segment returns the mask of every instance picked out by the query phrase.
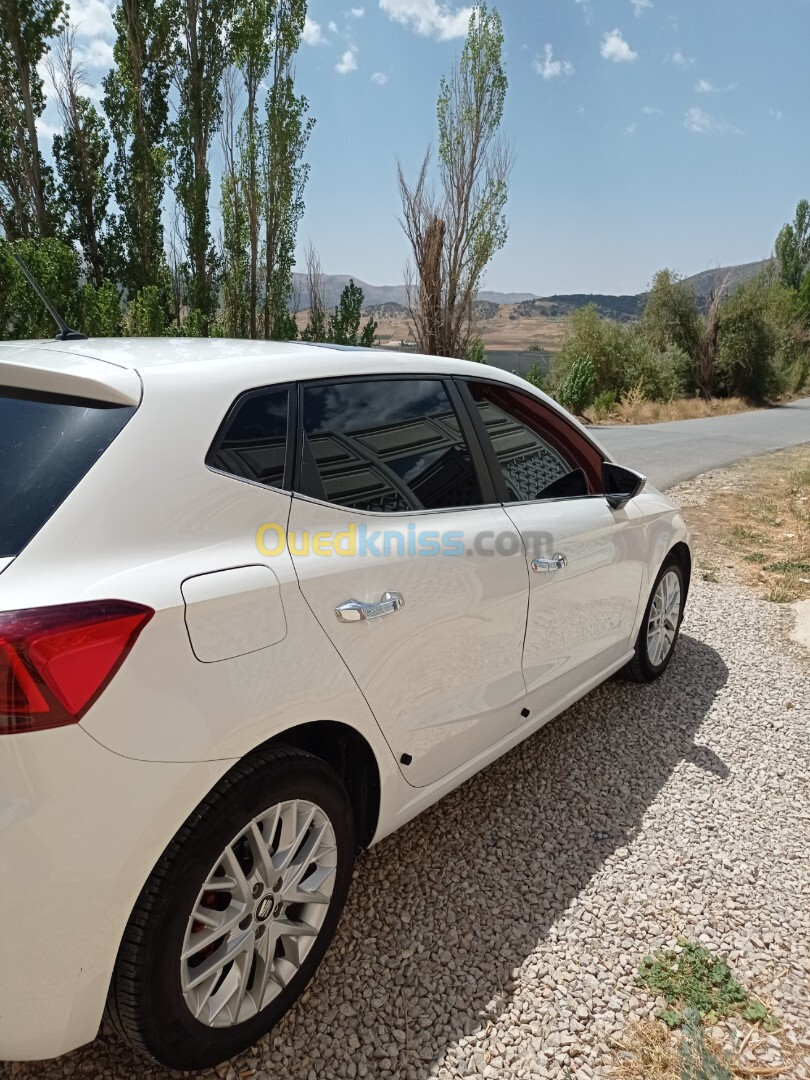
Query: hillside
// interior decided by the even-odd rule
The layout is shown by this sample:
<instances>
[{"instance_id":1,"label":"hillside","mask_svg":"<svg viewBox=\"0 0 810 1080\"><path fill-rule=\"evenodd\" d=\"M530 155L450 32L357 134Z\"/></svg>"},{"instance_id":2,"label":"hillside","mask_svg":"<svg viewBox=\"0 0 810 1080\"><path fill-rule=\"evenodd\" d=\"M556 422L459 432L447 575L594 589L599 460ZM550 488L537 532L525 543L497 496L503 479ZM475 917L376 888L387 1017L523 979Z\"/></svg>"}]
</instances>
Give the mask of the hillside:
<instances>
[{"instance_id":1,"label":"hillside","mask_svg":"<svg viewBox=\"0 0 810 1080\"><path fill-rule=\"evenodd\" d=\"M481 292L476 302L476 311L484 344L488 350L522 352L535 345L547 350L557 349L565 329L566 319L574 310L593 303L601 315L622 322L630 322L641 317L648 295L564 294L539 297L530 293L503 293L487 290ZM396 345L412 336L408 316L406 287L402 285L374 286L354 277L355 282L364 292L364 312L379 321L378 335L382 341ZM702 306L706 304L712 288L726 281L731 289L761 272L769 265L767 260L704 271L685 280L695 291ZM323 275L324 300L328 308L336 305L341 292L350 279L350 275ZM298 291L299 325L305 325L309 300L304 275L295 275L295 284Z\"/></svg>"}]
</instances>

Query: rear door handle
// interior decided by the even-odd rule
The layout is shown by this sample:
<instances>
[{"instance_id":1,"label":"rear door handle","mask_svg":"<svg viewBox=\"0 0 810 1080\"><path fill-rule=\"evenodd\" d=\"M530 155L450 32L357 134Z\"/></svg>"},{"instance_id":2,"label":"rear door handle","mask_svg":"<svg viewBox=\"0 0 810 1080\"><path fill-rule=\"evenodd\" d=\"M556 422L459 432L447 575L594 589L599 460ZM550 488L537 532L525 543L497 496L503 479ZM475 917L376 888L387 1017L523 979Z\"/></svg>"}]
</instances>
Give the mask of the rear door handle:
<instances>
[{"instance_id":1,"label":"rear door handle","mask_svg":"<svg viewBox=\"0 0 810 1080\"><path fill-rule=\"evenodd\" d=\"M560 553L554 553L551 558L544 558L540 557L533 559L531 565L534 572L547 572L560 570L566 567L567 563L567 559L565 555Z\"/></svg>"},{"instance_id":2,"label":"rear door handle","mask_svg":"<svg viewBox=\"0 0 810 1080\"><path fill-rule=\"evenodd\" d=\"M339 621L349 623L369 620L390 614L401 609L404 603L404 597L399 593L385 592L378 603L370 602L363 602L351 599L335 607L335 615Z\"/></svg>"}]
</instances>

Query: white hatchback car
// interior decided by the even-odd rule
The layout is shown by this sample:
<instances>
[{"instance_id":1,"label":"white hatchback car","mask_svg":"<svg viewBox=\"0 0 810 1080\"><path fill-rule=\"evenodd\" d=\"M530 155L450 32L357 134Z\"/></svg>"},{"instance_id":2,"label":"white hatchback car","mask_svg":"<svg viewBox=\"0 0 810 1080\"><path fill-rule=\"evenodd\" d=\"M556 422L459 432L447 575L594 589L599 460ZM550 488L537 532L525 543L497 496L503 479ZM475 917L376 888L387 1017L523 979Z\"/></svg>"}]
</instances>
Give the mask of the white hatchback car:
<instances>
[{"instance_id":1,"label":"white hatchback car","mask_svg":"<svg viewBox=\"0 0 810 1080\"><path fill-rule=\"evenodd\" d=\"M329 945L344 905L356 852L389 834L622 668L637 680L652 680L667 667L678 633L692 565L688 533L676 506L636 474L619 467L572 417L518 377L471 363L373 351L238 341L137 339L0 345L0 1059L36 1059L58 1055L95 1038L104 1010L128 1041L171 1068L204 1068L228 1058L259 1039L297 999Z\"/></svg>"}]
</instances>

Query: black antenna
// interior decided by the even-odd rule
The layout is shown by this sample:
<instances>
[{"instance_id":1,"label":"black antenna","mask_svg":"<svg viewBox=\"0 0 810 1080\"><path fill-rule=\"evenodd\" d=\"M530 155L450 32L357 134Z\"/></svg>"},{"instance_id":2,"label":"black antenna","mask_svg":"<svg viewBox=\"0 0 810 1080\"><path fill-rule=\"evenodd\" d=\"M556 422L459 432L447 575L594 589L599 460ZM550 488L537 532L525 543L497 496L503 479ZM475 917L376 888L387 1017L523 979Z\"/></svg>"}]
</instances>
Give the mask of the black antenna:
<instances>
[{"instance_id":1,"label":"black antenna","mask_svg":"<svg viewBox=\"0 0 810 1080\"><path fill-rule=\"evenodd\" d=\"M69 327L45 293L39 282L38 282L25 262L15 249L13 245L9 245L12 255L26 279L46 308L60 331L55 340L67 341L72 340L86 340L87 336Z\"/></svg>"}]
</instances>

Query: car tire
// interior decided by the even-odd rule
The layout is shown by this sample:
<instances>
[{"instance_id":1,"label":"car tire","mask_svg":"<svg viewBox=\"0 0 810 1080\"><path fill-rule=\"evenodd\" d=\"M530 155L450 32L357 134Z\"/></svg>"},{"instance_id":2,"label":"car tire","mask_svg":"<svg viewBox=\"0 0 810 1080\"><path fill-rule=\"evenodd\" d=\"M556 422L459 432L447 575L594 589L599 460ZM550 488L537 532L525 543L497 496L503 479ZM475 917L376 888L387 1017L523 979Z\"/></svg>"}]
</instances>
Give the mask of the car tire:
<instances>
[{"instance_id":1,"label":"car tire","mask_svg":"<svg viewBox=\"0 0 810 1080\"><path fill-rule=\"evenodd\" d=\"M231 769L181 827L145 884L126 927L110 987L107 1014L115 1030L166 1067L183 1070L208 1069L249 1048L276 1024L308 984L334 935L350 884L356 847L352 809L344 786L333 769L316 757L290 747L258 752Z\"/></svg>"},{"instance_id":2,"label":"car tire","mask_svg":"<svg viewBox=\"0 0 810 1080\"><path fill-rule=\"evenodd\" d=\"M660 676L670 663L676 645L684 610L686 591L684 576L680 562L673 556L669 556L664 562L656 578L647 603L636 643L634 656L622 670L624 677L637 682L651 682Z\"/></svg>"}]
</instances>

